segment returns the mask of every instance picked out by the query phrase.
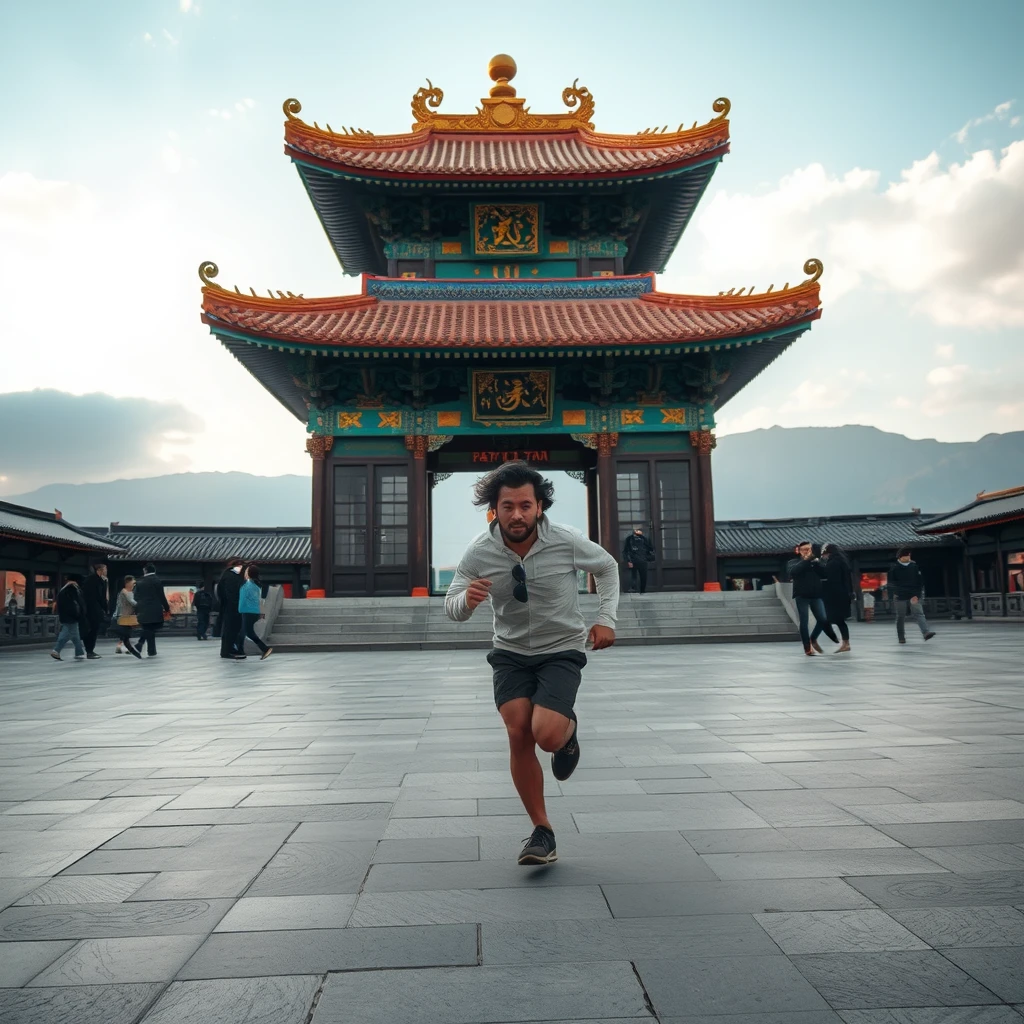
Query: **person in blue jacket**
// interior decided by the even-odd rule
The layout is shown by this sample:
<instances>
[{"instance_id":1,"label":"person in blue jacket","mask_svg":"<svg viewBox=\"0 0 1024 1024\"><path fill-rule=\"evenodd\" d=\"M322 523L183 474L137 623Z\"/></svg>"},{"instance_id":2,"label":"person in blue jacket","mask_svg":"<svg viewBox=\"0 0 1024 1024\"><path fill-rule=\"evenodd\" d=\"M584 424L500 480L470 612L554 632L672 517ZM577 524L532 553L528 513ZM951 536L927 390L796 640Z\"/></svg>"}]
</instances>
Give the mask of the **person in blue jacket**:
<instances>
[{"instance_id":1,"label":"person in blue jacket","mask_svg":"<svg viewBox=\"0 0 1024 1024\"><path fill-rule=\"evenodd\" d=\"M261 608L262 590L258 566L251 564L245 569L245 580L239 592L238 609L242 622L236 646L239 654L244 654L245 641L247 637L255 643L262 653L261 660L265 659L272 653L272 649L255 632L255 623L264 617Z\"/></svg>"}]
</instances>

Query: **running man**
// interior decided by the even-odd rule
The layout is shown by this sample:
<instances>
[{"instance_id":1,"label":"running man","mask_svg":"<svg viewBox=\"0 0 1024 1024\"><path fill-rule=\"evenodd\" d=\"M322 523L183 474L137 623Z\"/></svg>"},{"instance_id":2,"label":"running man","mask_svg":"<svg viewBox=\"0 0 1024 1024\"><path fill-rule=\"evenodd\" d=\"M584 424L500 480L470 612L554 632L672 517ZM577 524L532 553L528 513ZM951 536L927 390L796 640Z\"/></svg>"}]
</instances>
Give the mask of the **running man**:
<instances>
[{"instance_id":1,"label":"running man","mask_svg":"<svg viewBox=\"0 0 1024 1024\"><path fill-rule=\"evenodd\" d=\"M612 646L619 592L617 560L573 528L550 522L545 514L553 503L553 484L522 461L505 463L476 483L474 504L493 510L494 518L487 530L474 539L462 558L446 596L445 612L453 621L467 621L479 605L490 598L494 622L493 648L486 658L492 667L495 702L508 732L512 780L535 829L517 859L520 865L548 864L557 860L555 837L544 805L543 772L535 747L551 753L552 774L561 782L569 778L579 762L580 750L574 706L589 641L595 651ZM578 569L594 574L600 599L598 622L588 631L578 602Z\"/></svg>"}]
</instances>

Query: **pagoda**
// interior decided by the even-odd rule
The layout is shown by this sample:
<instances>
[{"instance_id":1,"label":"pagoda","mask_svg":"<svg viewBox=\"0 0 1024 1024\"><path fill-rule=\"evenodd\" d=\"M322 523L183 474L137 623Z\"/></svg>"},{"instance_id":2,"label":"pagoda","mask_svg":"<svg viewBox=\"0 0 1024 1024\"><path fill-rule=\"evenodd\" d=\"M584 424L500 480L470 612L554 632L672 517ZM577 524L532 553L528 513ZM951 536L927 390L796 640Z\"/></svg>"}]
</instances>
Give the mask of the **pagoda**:
<instances>
[{"instance_id":1,"label":"pagoda","mask_svg":"<svg viewBox=\"0 0 1024 1024\"><path fill-rule=\"evenodd\" d=\"M656 547L650 590L695 590L716 579L711 459L716 412L819 318L819 260L805 262L806 281L757 293L744 287L704 297L658 292L653 274L663 270L729 145L729 100L717 99L708 123L622 135L594 131L594 96L577 82L563 91L564 112L535 115L515 91L516 62L501 54L488 65L493 86L472 114L441 113L442 91L429 82L412 97L413 130L396 136L305 123L298 100L285 101L285 145L344 273L362 276L360 294L318 299L279 290L264 296L221 287L214 263L202 263L202 320L217 338L276 398L306 424L312 465L312 592L331 596L427 594L430 590L431 486L453 471L482 471L503 460L522 457L544 470L566 470L587 486L590 535L615 555L634 526L642 526Z\"/></svg>"}]
</instances>

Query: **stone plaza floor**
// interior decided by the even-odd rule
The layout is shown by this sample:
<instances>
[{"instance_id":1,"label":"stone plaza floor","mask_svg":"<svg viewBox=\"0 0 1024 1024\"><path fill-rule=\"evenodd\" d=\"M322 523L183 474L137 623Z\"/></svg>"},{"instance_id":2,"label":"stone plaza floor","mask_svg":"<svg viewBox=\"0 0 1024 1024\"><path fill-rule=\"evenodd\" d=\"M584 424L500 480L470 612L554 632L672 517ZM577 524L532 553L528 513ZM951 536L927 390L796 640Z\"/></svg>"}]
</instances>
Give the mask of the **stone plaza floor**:
<instances>
[{"instance_id":1,"label":"stone plaza floor","mask_svg":"<svg viewBox=\"0 0 1024 1024\"><path fill-rule=\"evenodd\" d=\"M0 1020L5 1024L442 1024L659 1021L669 1024L1021 1024L1024 1015L1024 626L938 623L938 638L897 647L891 625L854 626L853 654L805 658L796 644L619 648L592 655L579 700L582 764L569 782L547 782L561 861L547 868L519 868L514 859L530 829L508 777L506 746L482 652L292 654L234 664L218 659L216 642L163 641L158 659L140 664L102 644L103 663L52 662L44 651L0 652Z\"/></svg>"}]
</instances>

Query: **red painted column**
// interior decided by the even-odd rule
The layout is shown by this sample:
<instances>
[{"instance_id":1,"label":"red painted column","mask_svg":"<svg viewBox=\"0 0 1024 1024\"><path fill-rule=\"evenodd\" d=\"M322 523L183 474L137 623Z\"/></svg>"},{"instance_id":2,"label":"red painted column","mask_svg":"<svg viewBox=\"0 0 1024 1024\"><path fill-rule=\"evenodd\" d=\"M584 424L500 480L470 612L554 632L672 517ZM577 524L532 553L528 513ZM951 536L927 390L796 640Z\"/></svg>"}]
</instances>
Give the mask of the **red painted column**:
<instances>
[{"instance_id":1,"label":"red painted column","mask_svg":"<svg viewBox=\"0 0 1024 1024\"><path fill-rule=\"evenodd\" d=\"M698 577L696 581L698 589L703 589L706 583L718 583L717 549L715 533L714 507L711 462L711 453L716 445L716 439L713 433L708 430L690 432L691 444L696 452L696 461L700 507L701 537L701 548L698 554Z\"/></svg>"},{"instance_id":2,"label":"red painted column","mask_svg":"<svg viewBox=\"0 0 1024 1024\"><path fill-rule=\"evenodd\" d=\"M615 478L613 458L613 452L618 443L618 433L593 435L594 439L593 447L597 449L597 471L600 544L618 560L618 549L615 518Z\"/></svg>"},{"instance_id":3,"label":"red painted column","mask_svg":"<svg viewBox=\"0 0 1024 1024\"><path fill-rule=\"evenodd\" d=\"M306 441L306 449L311 457L312 464L311 511L311 557L310 596L325 597L326 591L325 551L324 546L324 529L326 493L325 481L326 467L326 456L333 446L333 436L314 435Z\"/></svg>"},{"instance_id":4,"label":"red painted column","mask_svg":"<svg viewBox=\"0 0 1024 1024\"><path fill-rule=\"evenodd\" d=\"M409 513L409 553L410 583L412 596L429 596L429 531L427 507L427 455L430 438L420 435L406 436L406 446L414 457L410 460Z\"/></svg>"}]
</instances>

